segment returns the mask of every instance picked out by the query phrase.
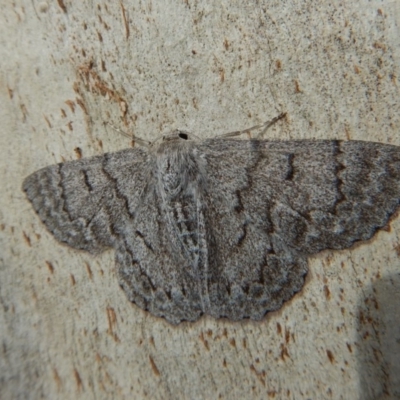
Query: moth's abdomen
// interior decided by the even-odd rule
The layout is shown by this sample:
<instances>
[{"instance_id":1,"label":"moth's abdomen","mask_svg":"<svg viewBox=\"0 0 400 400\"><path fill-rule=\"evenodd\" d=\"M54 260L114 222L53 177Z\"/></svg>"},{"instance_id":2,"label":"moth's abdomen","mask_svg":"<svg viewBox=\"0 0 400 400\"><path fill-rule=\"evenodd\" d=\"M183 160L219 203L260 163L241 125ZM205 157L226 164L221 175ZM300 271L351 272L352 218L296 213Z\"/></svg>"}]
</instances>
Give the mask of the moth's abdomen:
<instances>
[{"instance_id":1,"label":"moth's abdomen","mask_svg":"<svg viewBox=\"0 0 400 400\"><path fill-rule=\"evenodd\" d=\"M176 201L171 202L167 205L168 219L172 233L171 240L175 242L174 245L180 249L194 263L198 257L199 247L199 238L198 211L196 201L192 198L185 197Z\"/></svg>"}]
</instances>

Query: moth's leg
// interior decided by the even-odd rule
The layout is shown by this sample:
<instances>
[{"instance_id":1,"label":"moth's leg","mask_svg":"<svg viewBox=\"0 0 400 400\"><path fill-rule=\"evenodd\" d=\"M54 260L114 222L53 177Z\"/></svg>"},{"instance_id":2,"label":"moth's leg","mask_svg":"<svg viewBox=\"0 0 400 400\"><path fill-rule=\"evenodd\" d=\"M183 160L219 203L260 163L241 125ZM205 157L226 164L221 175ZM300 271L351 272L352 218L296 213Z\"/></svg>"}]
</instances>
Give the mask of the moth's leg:
<instances>
[{"instance_id":1,"label":"moth's leg","mask_svg":"<svg viewBox=\"0 0 400 400\"><path fill-rule=\"evenodd\" d=\"M151 142L145 140L121 130L110 123L106 121L105 120L105 124L109 125L111 128L120 134L134 141L140 145L145 147L149 147L151 144Z\"/></svg>"},{"instance_id":2,"label":"moth's leg","mask_svg":"<svg viewBox=\"0 0 400 400\"><path fill-rule=\"evenodd\" d=\"M218 138L224 138L233 137L241 135L245 133L248 133L253 130L263 128L263 129L258 136L260 136L265 133L268 128L269 128L279 120L285 117L287 113L281 113L276 117L269 121L265 123L248 128L243 130L231 132L220 135L218 135Z\"/></svg>"}]
</instances>

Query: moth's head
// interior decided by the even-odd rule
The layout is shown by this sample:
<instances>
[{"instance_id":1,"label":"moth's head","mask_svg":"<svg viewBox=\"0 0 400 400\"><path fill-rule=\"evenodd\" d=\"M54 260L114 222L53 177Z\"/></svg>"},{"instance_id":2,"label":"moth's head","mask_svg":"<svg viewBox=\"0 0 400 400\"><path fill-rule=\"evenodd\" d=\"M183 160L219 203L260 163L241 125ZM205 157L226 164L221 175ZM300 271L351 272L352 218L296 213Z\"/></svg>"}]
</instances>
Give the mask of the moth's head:
<instances>
[{"instance_id":1,"label":"moth's head","mask_svg":"<svg viewBox=\"0 0 400 400\"><path fill-rule=\"evenodd\" d=\"M152 143L151 147L153 151L160 152L170 151L171 149L182 150L186 151L191 148L194 142L198 140L196 136L184 131L176 130L172 132L165 134L160 137L154 142Z\"/></svg>"},{"instance_id":2,"label":"moth's head","mask_svg":"<svg viewBox=\"0 0 400 400\"><path fill-rule=\"evenodd\" d=\"M182 142L190 140L192 140L191 135L184 131L176 130L171 133L163 135L161 139L162 142L174 141L178 142Z\"/></svg>"}]
</instances>

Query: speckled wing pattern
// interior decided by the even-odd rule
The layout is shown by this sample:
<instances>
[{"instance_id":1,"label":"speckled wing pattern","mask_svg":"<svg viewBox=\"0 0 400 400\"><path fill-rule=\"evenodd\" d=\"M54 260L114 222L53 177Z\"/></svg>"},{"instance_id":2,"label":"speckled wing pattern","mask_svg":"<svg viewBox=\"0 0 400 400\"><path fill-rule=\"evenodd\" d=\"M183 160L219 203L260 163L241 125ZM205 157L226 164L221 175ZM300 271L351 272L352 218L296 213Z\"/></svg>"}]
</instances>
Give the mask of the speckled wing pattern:
<instances>
[{"instance_id":1,"label":"speckled wing pattern","mask_svg":"<svg viewBox=\"0 0 400 400\"><path fill-rule=\"evenodd\" d=\"M195 321L203 314L237 320L248 318L259 320L269 311L276 310L302 288L307 270L307 257L325 249L342 249L350 247L355 241L370 239L377 230L385 225L398 206L400 198L400 148L392 145L355 141L272 141L227 139L189 140L189 135L176 132L146 149L131 149L47 167L32 174L24 181L23 188L44 224L57 239L75 248L97 253L111 247L116 250L116 262L119 282L130 300L142 308L175 324L185 321Z\"/></svg>"},{"instance_id":2,"label":"speckled wing pattern","mask_svg":"<svg viewBox=\"0 0 400 400\"><path fill-rule=\"evenodd\" d=\"M108 247L115 247L119 231L123 231L127 220L135 217L135 210L145 188L150 160L147 154L139 149L128 149L115 153L111 153L96 157L58 164L44 168L32 174L26 178L23 184L23 188L37 213L50 232L54 235L56 239L74 248L95 253L101 252ZM129 186L133 190L126 190Z\"/></svg>"},{"instance_id":3,"label":"speckled wing pattern","mask_svg":"<svg viewBox=\"0 0 400 400\"><path fill-rule=\"evenodd\" d=\"M217 317L226 316L236 320L247 317L258 320L268 311L276 310L302 288L307 270L307 256L326 249L342 249L350 247L355 241L370 239L377 230L385 225L398 206L400 197L400 147L360 141L258 141L214 140L203 143L206 149L209 202L207 210L208 228L213 255L210 260L208 292L212 300L210 313Z\"/></svg>"}]
</instances>

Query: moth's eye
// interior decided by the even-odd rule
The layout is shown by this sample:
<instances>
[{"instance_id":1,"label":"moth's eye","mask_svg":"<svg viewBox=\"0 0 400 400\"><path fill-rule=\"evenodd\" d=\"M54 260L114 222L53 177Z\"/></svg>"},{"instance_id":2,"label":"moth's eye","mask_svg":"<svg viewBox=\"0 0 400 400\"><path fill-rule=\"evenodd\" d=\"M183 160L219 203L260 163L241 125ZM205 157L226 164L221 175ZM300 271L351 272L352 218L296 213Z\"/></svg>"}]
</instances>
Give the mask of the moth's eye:
<instances>
[{"instance_id":1,"label":"moth's eye","mask_svg":"<svg viewBox=\"0 0 400 400\"><path fill-rule=\"evenodd\" d=\"M186 140L188 140L188 135L185 133L179 133L179 138Z\"/></svg>"},{"instance_id":2,"label":"moth's eye","mask_svg":"<svg viewBox=\"0 0 400 400\"><path fill-rule=\"evenodd\" d=\"M163 136L162 138L163 142L165 140L165 136Z\"/></svg>"}]
</instances>

